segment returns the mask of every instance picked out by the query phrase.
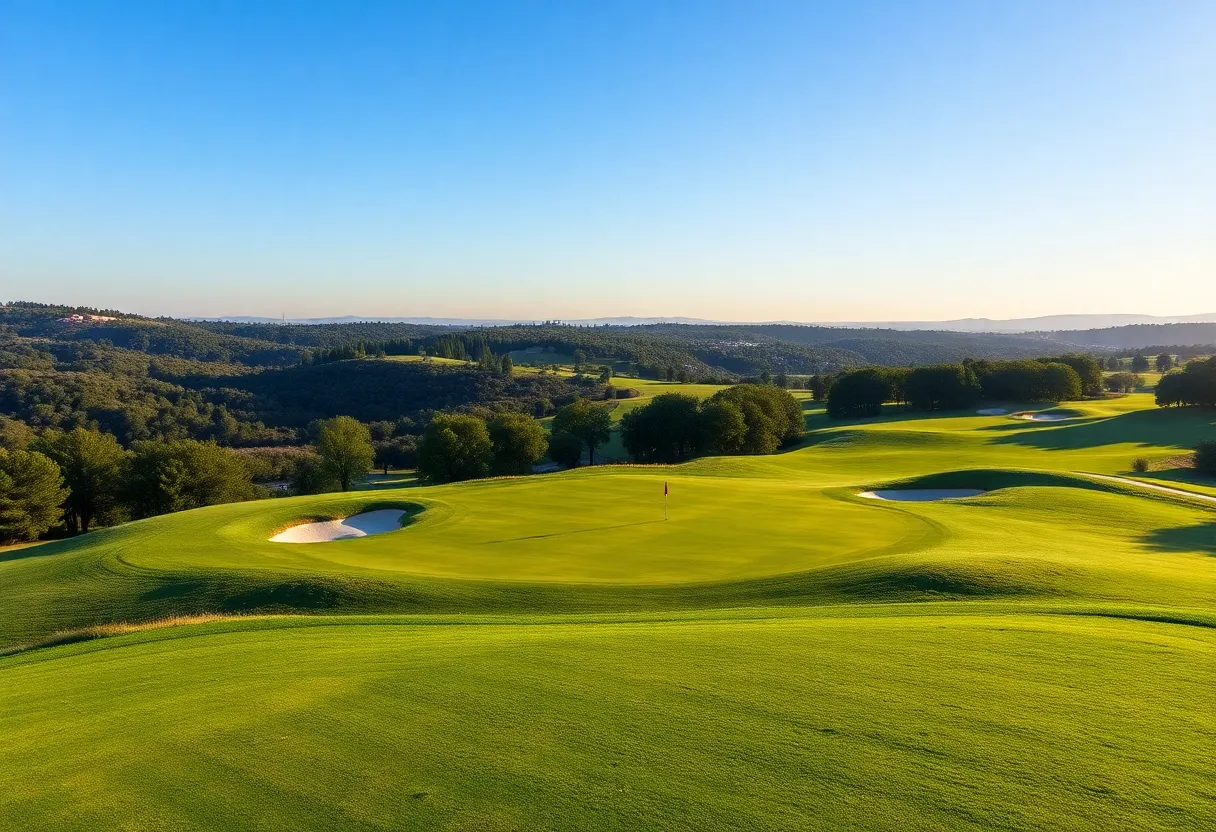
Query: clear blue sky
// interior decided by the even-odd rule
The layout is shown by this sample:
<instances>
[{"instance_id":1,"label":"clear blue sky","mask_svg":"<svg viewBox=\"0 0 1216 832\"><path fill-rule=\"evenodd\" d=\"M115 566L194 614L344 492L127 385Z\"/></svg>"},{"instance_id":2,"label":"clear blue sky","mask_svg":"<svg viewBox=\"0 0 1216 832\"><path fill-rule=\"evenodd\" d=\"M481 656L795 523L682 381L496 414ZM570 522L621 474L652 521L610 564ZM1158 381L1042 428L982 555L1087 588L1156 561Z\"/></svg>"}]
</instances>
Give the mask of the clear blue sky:
<instances>
[{"instance_id":1,"label":"clear blue sky","mask_svg":"<svg viewBox=\"0 0 1216 832\"><path fill-rule=\"evenodd\" d=\"M631 314L766 320L930 319L1082 312L1216 312L1216 2L1190 2L714 2L249 2L121 2L0 0L0 298L73 302L155 314L411 315L568 318Z\"/></svg>"}]
</instances>

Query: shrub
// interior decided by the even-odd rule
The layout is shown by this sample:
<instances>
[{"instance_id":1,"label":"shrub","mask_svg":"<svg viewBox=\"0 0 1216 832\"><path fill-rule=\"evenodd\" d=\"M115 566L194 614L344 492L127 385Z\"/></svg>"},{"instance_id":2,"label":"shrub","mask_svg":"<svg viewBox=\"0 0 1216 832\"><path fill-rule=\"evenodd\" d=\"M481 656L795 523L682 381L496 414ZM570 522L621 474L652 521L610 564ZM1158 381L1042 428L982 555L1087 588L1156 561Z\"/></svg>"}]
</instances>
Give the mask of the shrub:
<instances>
[{"instance_id":1,"label":"shrub","mask_svg":"<svg viewBox=\"0 0 1216 832\"><path fill-rule=\"evenodd\" d=\"M1147 459L1142 457L1138 457L1133 460L1132 465L1132 471L1139 473L1146 473L1149 469L1149 463Z\"/></svg>"}]
</instances>

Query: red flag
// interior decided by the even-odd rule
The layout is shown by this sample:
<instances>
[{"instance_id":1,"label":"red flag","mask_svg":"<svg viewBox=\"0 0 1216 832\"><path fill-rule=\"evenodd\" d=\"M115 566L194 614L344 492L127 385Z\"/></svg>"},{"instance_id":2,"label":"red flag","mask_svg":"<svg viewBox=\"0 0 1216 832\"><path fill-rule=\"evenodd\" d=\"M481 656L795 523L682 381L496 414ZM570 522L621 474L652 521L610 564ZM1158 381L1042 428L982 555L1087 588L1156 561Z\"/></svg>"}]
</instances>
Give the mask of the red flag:
<instances>
[{"instance_id":1,"label":"red flag","mask_svg":"<svg viewBox=\"0 0 1216 832\"><path fill-rule=\"evenodd\" d=\"M668 485L667 481L665 481L664 486L664 496L668 496Z\"/></svg>"}]
</instances>

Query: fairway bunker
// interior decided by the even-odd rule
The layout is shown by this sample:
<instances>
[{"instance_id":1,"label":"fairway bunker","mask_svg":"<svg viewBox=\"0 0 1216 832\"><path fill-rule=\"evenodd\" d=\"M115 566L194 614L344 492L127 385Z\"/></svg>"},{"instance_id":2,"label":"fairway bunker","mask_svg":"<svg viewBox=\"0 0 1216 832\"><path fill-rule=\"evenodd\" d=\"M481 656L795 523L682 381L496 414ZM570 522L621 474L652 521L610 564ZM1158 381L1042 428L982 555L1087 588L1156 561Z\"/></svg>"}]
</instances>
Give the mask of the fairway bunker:
<instances>
[{"instance_id":1,"label":"fairway bunker","mask_svg":"<svg viewBox=\"0 0 1216 832\"><path fill-rule=\"evenodd\" d=\"M912 502L924 502L975 497L983 495L988 492L980 489L954 489L883 489L860 492L859 496L865 498L889 501Z\"/></svg>"},{"instance_id":2,"label":"fairway bunker","mask_svg":"<svg viewBox=\"0 0 1216 832\"><path fill-rule=\"evenodd\" d=\"M1004 408L983 408L976 411L976 414L982 416L993 416L1006 415L1009 411Z\"/></svg>"},{"instance_id":3,"label":"fairway bunker","mask_svg":"<svg viewBox=\"0 0 1216 832\"><path fill-rule=\"evenodd\" d=\"M300 524L288 528L269 538L270 542L289 543L317 543L356 538L396 531L401 528L401 521L406 512L400 509L382 509L363 513L340 519Z\"/></svg>"},{"instance_id":4,"label":"fairway bunker","mask_svg":"<svg viewBox=\"0 0 1216 832\"><path fill-rule=\"evenodd\" d=\"M1029 421L1040 422L1057 422L1069 420L1077 418L1077 416L1071 414L1057 413L1024 413L1014 413L1012 418Z\"/></svg>"}]
</instances>

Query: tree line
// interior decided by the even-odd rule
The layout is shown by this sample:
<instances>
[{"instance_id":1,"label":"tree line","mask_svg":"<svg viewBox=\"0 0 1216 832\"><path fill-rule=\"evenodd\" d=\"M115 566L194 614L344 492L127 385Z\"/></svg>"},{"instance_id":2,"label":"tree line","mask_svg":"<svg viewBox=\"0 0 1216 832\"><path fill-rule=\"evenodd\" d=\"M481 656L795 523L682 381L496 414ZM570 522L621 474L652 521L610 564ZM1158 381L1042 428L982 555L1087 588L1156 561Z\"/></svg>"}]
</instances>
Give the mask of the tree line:
<instances>
[{"instance_id":1,"label":"tree line","mask_svg":"<svg viewBox=\"0 0 1216 832\"><path fill-rule=\"evenodd\" d=\"M1197 406L1212 407L1216 406L1216 356L1207 359L1190 361L1180 370L1168 373L1160 378L1156 386L1156 403L1160 406Z\"/></svg>"},{"instance_id":2,"label":"tree line","mask_svg":"<svg viewBox=\"0 0 1216 832\"><path fill-rule=\"evenodd\" d=\"M659 394L649 404L626 413L622 420L622 442L633 458L640 462L678 462L700 454L768 454L791 444L803 435L804 423L802 409L796 399L783 389L770 385L742 384L727 388L702 401L691 395L676 393Z\"/></svg>"},{"instance_id":3,"label":"tree line","mask_svg":"<svg viewBox=\"0 0 1216 832\"><path fill-rule=\"evenodd\" d=\"M827 394L827 413L834 418L876 417L885 403L901 404L912 410L929 411L972 407L981 400L1021 402L1070 400L1101 393L1104 381L1102 367L1093 357L1072 353L1053 357L1008 361L968 360L958 364L943 364L912 368L868 367L845 373L831 379Z\"/></svg>"},{"instance_id":4,"label":"tree line","mask_svg":"<svg viewBox=\"0 0 1216 832\"><path fill-rule=\"evenodd\" d=\"M0 448L0 541L34 540L59 525L69 534L88 532L90 528L218 503L252 499L260 495L248 465L235 451L207 442L186 439L136 442L128 451L111 434L79 427L64 431L49 428L23 448Z\"/></svg>"}]
</instances>

